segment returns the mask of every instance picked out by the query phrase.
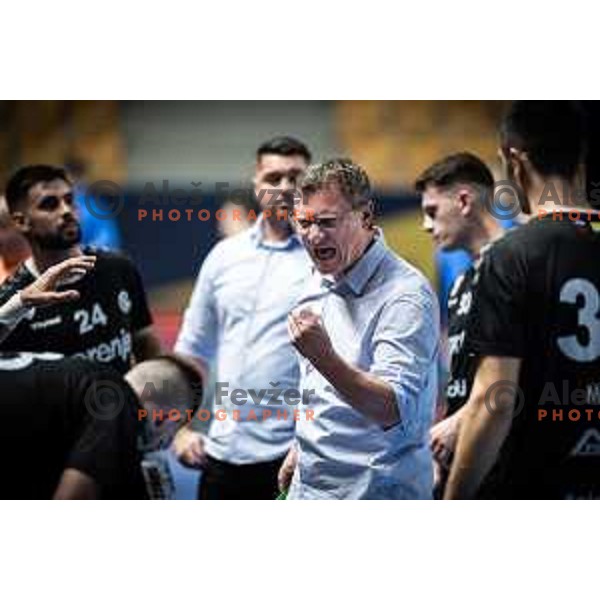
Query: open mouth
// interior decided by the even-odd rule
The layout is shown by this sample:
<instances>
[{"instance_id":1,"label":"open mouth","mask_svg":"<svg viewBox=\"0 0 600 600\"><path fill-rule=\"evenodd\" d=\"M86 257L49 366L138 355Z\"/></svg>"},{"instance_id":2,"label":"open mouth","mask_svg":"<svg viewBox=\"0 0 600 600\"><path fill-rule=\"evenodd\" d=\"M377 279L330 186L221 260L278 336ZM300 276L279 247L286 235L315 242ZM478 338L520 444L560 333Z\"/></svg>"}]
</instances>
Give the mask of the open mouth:
<instances>
[{"instance_id":1,"label":"open mouth","mask_svg":"<svg viewBox=\"0 0 600 600\"><path fill-rule=\"evenodd\" d=\"M335 248L328 248L322 247L324 248L315 248L314 253L315 257L320 261L325 261L333 259L336 255L336 251Z\"/></svg>"}]
</instances>

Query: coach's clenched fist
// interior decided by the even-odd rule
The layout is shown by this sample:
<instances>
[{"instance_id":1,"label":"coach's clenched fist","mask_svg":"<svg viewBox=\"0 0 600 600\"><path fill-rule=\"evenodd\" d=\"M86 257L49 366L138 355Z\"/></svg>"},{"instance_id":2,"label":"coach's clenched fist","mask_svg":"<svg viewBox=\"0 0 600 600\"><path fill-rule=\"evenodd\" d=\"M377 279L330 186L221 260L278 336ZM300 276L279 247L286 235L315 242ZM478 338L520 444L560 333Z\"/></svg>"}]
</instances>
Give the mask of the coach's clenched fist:
<instances>
[{"instance_id":1,"label":"coach's clenched fist","mask_svg":"<svg viewBox=\"0 0 600 600\"><path fill-rule=\"evenodd\" d=\"M311 363L316 364L321 360L331 356L333 352L331 341L321 321L320 317L308 309L303 309L296 312L291 312L288 316L288 329L292 343L301 354L308 359Z\"/></svg>"}]
</instances>

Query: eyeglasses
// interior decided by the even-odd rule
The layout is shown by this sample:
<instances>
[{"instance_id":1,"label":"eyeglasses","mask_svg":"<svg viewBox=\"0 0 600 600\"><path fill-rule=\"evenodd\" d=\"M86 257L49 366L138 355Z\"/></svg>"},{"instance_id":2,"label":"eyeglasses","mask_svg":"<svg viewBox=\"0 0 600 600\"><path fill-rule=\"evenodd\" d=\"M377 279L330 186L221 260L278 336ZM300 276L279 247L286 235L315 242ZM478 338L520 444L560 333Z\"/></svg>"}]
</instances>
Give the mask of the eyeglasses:
<instances>
[{"instance_id":1,"label":"eyeglasses","mask_svg":"<svg viewBox=\"0 0 600 600\"><path fill-rule=\"evenodd\" d=\"M292 220L299 232L306 233L314 224L318 229L332 231L338 228L348 215L355 212L351 210L338 215L323 217L316 217L301 219L296 218Z\"/></svg>"}]
</instances>

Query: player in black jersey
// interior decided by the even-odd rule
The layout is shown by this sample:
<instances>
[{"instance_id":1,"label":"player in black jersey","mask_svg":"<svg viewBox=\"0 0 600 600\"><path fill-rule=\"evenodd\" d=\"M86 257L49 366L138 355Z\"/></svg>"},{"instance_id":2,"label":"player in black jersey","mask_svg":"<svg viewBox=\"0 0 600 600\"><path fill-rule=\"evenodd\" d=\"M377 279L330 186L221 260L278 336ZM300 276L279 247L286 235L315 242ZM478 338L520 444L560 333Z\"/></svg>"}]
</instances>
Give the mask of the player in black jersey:
<instances>
[{"instance_id":1,"label":"player in black jersey","mask_svg":"<svg viewBox=\"0 0 600 600\"><path fill-rule=\"evenodd\" d=\"M201 397L200 377L194 366L177 356L166 356L139 363L127 373L127 380L139 398L140 403L116 371L83 359L61 360L61 354L0 353L0 418L10 425L0 443L8 458L0 490L0 497L30 498L126 498L130 497L171 498L174 490L166 461L160 450L169 444L182 419L163 419L163 414L175 409L182 415L188 410L195 410ZM78 256L49 267L40 277L20 292L19 299L25 310L77 300L80 292L69 288L56 291L61 282L84 275L95 267L96 258L91 256ZM123 461L134 460L134 467L126 467L126 478L120 470L119 455L132 444L134 437L137 456L122 455ZM13 299L0 307L0 326L14 312ZM137 415L137 423L132 423L132 415ZM111 453L118 449L116 460ZM140 472L146 485L145 494Z\"/></svg>"},{"instance_id":2,"label":"player in black jersey","mask_svg":"<svg viewBox=\"0 0 600 600\"><path fill-rule=\"evenodd\" d=\"M176 431L197 408L201 397L200 377L194 365L172 354L137 364L124 378L113 369L82 358L63 358L60 354L0 353L0 415L4 428L0 441L0 451L4 459L0 475L0 499L164 499L172 497L173 486L166 460L160 450L169 445Z\"/></svg>"},{"instance_id":3,"label":"player in black jersey","mask_svg":"<svg viewBox=\"0 0 600 600\"><path fill-rule=\"evenodd\" d=\"M600 270L597 265L600 237L595 228L596 213L581 203L576 184L585 149L585 124L577 106L569 102L519 102L514 103L501 128L501 155L508 175L516 184L524 211L531 214L530 222L506 234L484 256L477 273L477 291L470 323L470 346L480 359L472 391L461 421L455 455L444 497L549 498L591 498L600 496L600 336Z\"/></svg>"},{"instance_id":4,"label":"player in black jersey","mask_svg":"<svg viewBox=\"0 0 600 600\"><path fill-rule=\"evenodd\" d=\"M3 425L0 446L3 463L0 472L0 499L44 499L145 498L144 485L140 464L141 458L138 446L142 426L137 415L137 398L121 376L112 369L81 358L63 358L60 354L0 353L0 415Z\"/></svg>"},{"instance_id":5,"label":"player in black jersey","mask_svg":"<svg viewBox=\"0 0 600 600\"><path fill-rule=\"evenodd\" d=\"M141 279L133 264L128 259L116 254L80 247L81 231L73 200L73 189L64 170L53 166L39 165L22 168L9 180L6 190L6 200L14 225L28 238L33 254L0 288L0 306L33 282L38 275L67 258L89 255L96 257L95 270L78 281L70 283L71 288L78 293L78 299L71 303L40 307L32 311L16 311L21 318L10 323L10 333L0 343L0 349L7 351L55 352L85 357L111 366L123 374L129 369L133 359L140 361L160 354L160 344L154 332Z\"/></svg>"},{"instance_id":6,"label":"player in black jersey","mask_svg":"<svg viewBox=\"0 0 600 600\"><path fill-rule=\"evenodd\" d=\"M483 248L502 235L503 229L489 211L488 201L493 191L494 181L492 173L480 159L470 153L460 153L445 157L427 168L418 178L415 185L416 191L422 196L423 227L432 237L438 248L444 251L465 250L475 262L479 260ZM477 363L472 355L467 351L466 338L469 334L467 324L474 293L473 281L475 270L472 265L455 282L450 293L448 303L448 340L449 374L446 390L446 408L443 419L433 427L431 433L433 454L442 472L447 471L456 439L459 411L469 397Z\"/></svg>"}]
</instances>

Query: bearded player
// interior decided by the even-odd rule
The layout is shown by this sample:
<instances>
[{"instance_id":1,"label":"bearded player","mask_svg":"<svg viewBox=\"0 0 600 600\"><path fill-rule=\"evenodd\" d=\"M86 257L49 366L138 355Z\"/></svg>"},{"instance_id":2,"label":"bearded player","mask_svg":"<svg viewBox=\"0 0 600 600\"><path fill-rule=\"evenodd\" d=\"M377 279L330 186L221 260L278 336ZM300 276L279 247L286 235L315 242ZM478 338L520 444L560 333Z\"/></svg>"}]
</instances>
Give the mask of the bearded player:
<instances>
[{"instance_id":1,"label":"bearded player","mask_svg":"<svg viewBox=\"0 0 600 600\"><path fill-rule=\"evenodd\" d=\"M160 343L154 332L141 277L132 263L123 256L80 246L81 229L74 203L73 187L64 170L53 166L36 165L25 167L16 172L8 182L5 195L12 223L29 241L33 253L0 288L0 306L10 300L10 304L5 308L4 325L0 331L0 350L8 351L55 352L83 357L112 367L123 374L136 362L160 355ZM78 296L72 302L33 307L26 306L17 292L24 290L46 271L67 258L95 257L95 268L77 281L65 281Z\"/></svg>"}]
</instances>

